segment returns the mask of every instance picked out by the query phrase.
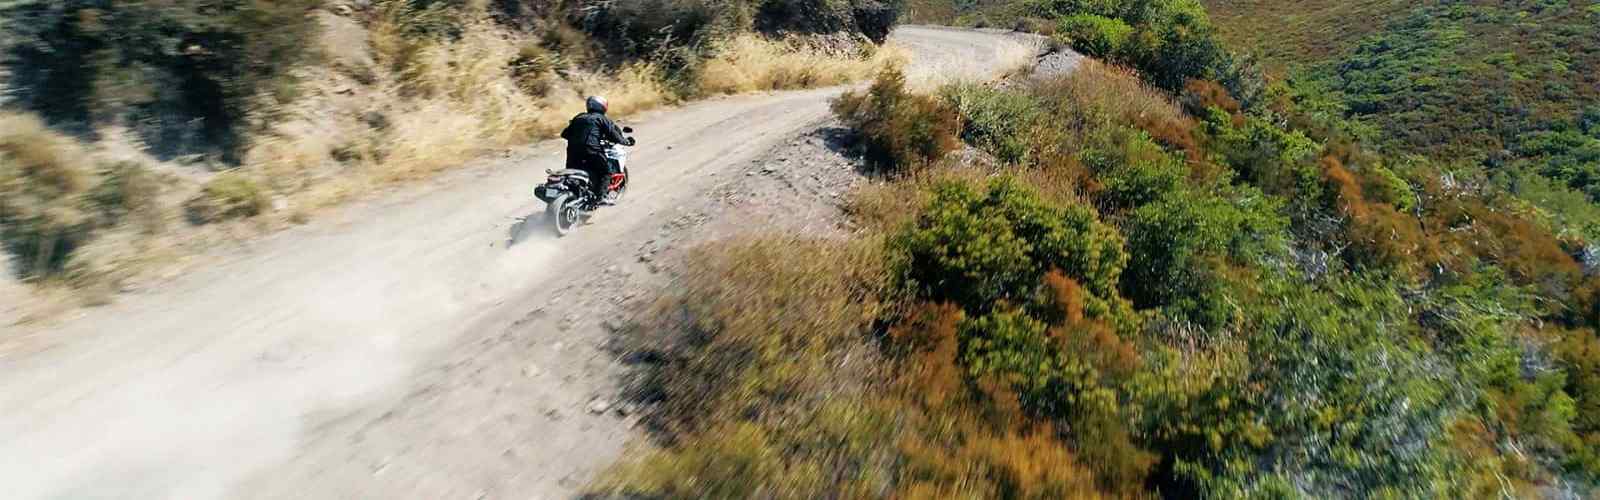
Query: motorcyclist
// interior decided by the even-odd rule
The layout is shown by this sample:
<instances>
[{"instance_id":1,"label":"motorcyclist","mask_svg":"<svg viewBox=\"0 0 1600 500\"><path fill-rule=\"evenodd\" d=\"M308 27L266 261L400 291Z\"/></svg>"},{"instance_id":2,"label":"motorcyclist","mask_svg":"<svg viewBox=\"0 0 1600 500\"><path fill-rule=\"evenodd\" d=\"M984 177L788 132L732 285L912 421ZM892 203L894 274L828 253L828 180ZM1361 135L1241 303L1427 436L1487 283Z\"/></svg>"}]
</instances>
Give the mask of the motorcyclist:
<instances>
[{"instance_id":1,"label":"motorcyclist","mask_svg":"<svg viewBox=\"0 0 1600 500\"><path fill-rule=\"evenodd\" d=\"M603 96L591 96L586 99L587 112L575 116L560 136L567 141L567 168L585 171L588 175L596 198L603 205L614 205L609 195L610 176L612 172L611 162L606 156L607 142L630 145L634 144L633 139L627 138L619 127L607 117L608 103Z\"/></svg>"}]
</instances>

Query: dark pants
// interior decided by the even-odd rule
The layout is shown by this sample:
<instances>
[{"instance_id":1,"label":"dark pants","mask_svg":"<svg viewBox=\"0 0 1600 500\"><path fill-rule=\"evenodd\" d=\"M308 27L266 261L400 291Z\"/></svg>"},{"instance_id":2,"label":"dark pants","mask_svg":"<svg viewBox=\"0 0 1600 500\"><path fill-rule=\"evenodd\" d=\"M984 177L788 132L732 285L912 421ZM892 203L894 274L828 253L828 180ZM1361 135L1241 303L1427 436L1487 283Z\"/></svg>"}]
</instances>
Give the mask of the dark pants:
<instances>
[{"instance_id":1,"label":"dark pants","mask_svg":"<svg viewBox=\"0 0 1600 500\"><path fill-rule=\"evenodd\" d=\"M591 188L597 200L603 200L608 193L611 172L610 161L602 154L586 153L568 154L567 168L581 170L588 174L591 184Z\"/></svg>"}]
</instances>

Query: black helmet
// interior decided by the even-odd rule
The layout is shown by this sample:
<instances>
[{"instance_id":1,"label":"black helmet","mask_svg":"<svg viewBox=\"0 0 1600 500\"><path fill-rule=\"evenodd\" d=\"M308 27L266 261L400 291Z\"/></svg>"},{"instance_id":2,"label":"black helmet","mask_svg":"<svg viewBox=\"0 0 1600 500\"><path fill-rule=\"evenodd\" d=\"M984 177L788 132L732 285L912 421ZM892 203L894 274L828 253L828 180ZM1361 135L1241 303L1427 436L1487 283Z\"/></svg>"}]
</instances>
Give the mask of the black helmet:
<instances>
[{"instance_id":1,"label":"black helmet","mask_svg":"<svg viewBox=\"0 0 1600 500\"><path fill-rule=\"evenodd\" d=\"M589 96L586 101L587 110L590 112L605 114L608 110L608 104L606 98L599 96Z\"/></svg>"}]
</instances>

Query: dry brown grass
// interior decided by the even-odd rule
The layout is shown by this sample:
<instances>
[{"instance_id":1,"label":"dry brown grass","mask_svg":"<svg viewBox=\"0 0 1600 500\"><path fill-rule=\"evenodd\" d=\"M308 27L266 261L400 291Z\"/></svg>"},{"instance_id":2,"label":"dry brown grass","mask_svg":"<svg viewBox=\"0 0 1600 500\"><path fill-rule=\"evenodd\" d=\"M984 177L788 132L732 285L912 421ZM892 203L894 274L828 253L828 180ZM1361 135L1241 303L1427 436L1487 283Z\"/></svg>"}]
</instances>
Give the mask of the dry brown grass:
<instances>
[{"instance_id":1,"label":"dry brown grass","mask_svg":"<svg viewBox=\"0 0 1600 500\"><path fill-rule=\"evenodd\" d=\"M1041 84L1038 93L1075 107L1087 107L1095 113L1073 113L1079 115L1092 115L1103 122L1092 124L1098 128L1118 123L1135 123L1162 122L1187 124L1192 127L1193 121L1172 97L1142 81L1131 70L1087 59L1070 75Z\"/></svg>"},{"instance_id":2,"label":"dry brown grass","mask_svg":"<svg viewBox=\"0 0 1600 500\"><path fill-rule=\"evenodd\" d=\"M798 47L747 33L724 42L717 49L717 56L707 61L701 71L699 86L703 92L711 94L728 94L757 91L796 89L838 85L868 78L887 64L903 64L905 57L903 49L891 46L873 50L871 54L861 57L847 57L829 54L819 49L808 47Z\"/></svg>"},{"instance_id":3,"label":"dry brown grass","mask_svg":"<svg viewBox=\"0 0 1600 500\"><path fill-rule=\"evenodd\" d=\"M1093 134L1130 125L1148 134L1160 144L1186 154L1193 176L1214 175L1201 146L1196 131L1197 124L1170 95L1143 82L1131 70L1086 59L1072 74L1039 83L1031 92L1051 107L1052 127L1035 133L1060 135L1059 140L1052 140L1064 146L1058 155L1040 155L1054 159L1050 163L1069 171L1082 171L1081 165L1077 165L1076 150L1094 140Z\"/></svg>"},{"instance_id":4,"label":"dry brown grass","mask_svg":"<svg viewBox=\"0 0 1600 500\"><path fill-rule=\"evenodd\" d=\"M308 96L287 113L290 117L256 140L247 157L246 171L259 172L276 194L294 197L298 208L333 205L386 184L420 179L463 163L490 150L555 136L578 111L584 95L605 95L611 103L611 115L623 117L672 103L675 99L653 64L636 63L603 73L566 67L557 78L552 67L539 71L553 79L531 93L519 72L537 40L504 29L486 18L466 22L461 37L447 41L420 39L407 33L408 26L424 21L416 11L385 9L363 35L341 34L343 39L366 41L366 56L342 48L341 66L360 66L370 59L378 68L378 75L360 79L328 69L313 77ZM708 61L695 85L709 93L731 93L837 85L870 76L875 69L906 58L899 48L882 48L865 57L833 56L823 51L747 35L725 41L719 56ZM381 125L374 126L372 116L381 116Z\"/></svg>"},{"instance_id":5,"label":"dry brown grass","mask_svg":"<svg viewBox=\"0 0 1600 500\"><path fill-rule=\"evenodd\" d=\"M645 370L640 392L662 399L649 415L650 422L676 444L620 464L596 487L620 494L643 493L648 496L730 498L821 498L834 491L868 492L872 481L860 481L855 472L887 470L895 432L883 408L872 406L873 380L881 379L882 360L868 342L870 323L880 315L879 291L886 282L880 246L779 236L755 236L707 245L690 253L683 279L668 290L645 324L626 340L632 348L654 353L661 362Z\"/></svg>"},{"instance_id":6,"label":"dry brown grass","mask_svg":"<svg viewBox=\"0 0 1600 500\"><path fill-rule=\"evenodd\" d=\"M702 430L708 423L748 414L768 401L805 393L829 393L842 388L825 367L835 365L861 339L866 327L879 314L878 291L886 281L879 246L775 236L747 238L700 247L689 256L684 276L659 303L641 333L645 338L631 339L635 348L658 352L668 363L645 379L646 390L666 398L656 417L682 431Z\"/></svg>"},{"instance_id":7,"label":"dry brown grass","mask_svg":"<svg viewBox=\"0 0 1600 500\"><path fill-rule=\"evenodd\" d=\"M387 184L422 179L475 158L486 151L554 136L578 110L575 106L585 95L598 94L609 97L614 115L624 116L664 105L672 100L653 67L633 64L611 73L572 72L566 80L536 96L525 91L512 70L530 42L485 20L469 23L461 38L445 43L425 43L405 37L396 20L379 20L372 29L370 40L373 57L391 71L366 88L327 74L316 81L310 94L290 114L294 117L257 140L248 157L246 170L262 172L277 193L294 197L299 208L308 209L336 204Z\"/></svg>"}]
</instances>

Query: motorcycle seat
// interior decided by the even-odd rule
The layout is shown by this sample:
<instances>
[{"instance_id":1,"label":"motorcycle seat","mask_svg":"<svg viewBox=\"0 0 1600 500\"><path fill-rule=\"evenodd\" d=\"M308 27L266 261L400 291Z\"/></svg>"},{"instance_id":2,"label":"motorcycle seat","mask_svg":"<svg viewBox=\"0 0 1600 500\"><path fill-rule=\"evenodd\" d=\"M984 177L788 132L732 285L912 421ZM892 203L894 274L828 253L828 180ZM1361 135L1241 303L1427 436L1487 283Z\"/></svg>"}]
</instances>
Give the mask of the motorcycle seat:
<instances>
[{"instance_id":1,"label":"motorcycle seat","mask_svg":"<svg viewBox=\"0 0 1600 500\"><path fill-rule=\"evenodd\" d=\"M575 176L587 179L588 177L588 173L582 170L572 169L565 169L561 170L553 171L548 175L555 176Z\"/></svg>"}]
</instances>

